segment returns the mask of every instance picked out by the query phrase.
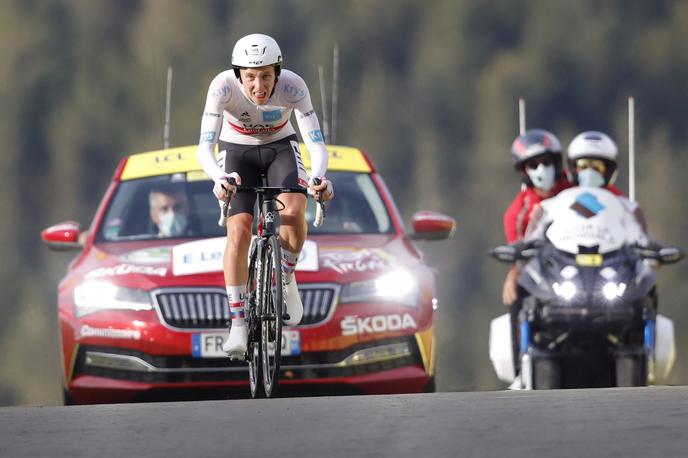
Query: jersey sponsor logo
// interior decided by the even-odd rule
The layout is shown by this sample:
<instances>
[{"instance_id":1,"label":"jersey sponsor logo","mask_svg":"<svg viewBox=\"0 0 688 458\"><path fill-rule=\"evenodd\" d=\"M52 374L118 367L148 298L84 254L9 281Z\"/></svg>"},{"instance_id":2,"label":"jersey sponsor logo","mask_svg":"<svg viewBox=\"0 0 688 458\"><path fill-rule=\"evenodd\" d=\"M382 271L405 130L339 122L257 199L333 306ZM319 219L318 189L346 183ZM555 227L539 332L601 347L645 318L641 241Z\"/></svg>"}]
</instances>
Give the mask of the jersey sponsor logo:
<instances>
[{"instance_id":1,"label":"jersey sponsor logo","mask_svg":"<svg viewBox=\"0 0 688 458\"><path fill-rule=\"evenodd\" d=\"M215 137L216 133L213 131L204 131L206 132L202 132L200 136L199 143L214 143L215 141Z\"/></svg>"},{"instance_id":2,"label":"jersey sponsor logo","mask_svg":"<svg viewBox=\"0 0 688 458\"><path fill-rule=\"evenodd\" d=\"M302 119L309 117L315 114L315 110L313 109L309 111L308 112L299 114L299 118Z\"/></svg>"},{"instance_id":3,"label":"jersey sponsor logo","mask_svg":"<svg viewBox=\"0 0 688 458\"><path fill-rule=\"evenodd\" d=\"M410 314L404 313L405 314L380 315L369 317L360 317L356 315L347 315L340 323L343 336L378 333L392 331L399 331L409 329L417 329L418 325Z\"/></svg>"},{"instance_id":4,"label":"jersey sponsor logo","mask_svg":"<svg viewBox=\"0 0 688 458\"><path fill-rule=\"evenodd\" d=\"M248 112L244 112L239 116L238 120L244 123L249 123L251 122L251 118L249 113Z\"/></svg>"},{"instance_id":5,"label":"jersey sponsor logo","mask_svg":"<svg viewBox=\"0 0 688 458\"><path fill-rule=\"evenodd\" d=\"M284 89L285 94L287 97L289 103L296 103L303 99L306 94L305 90L289 84L285 84Z\"/></svg>"},{"instance_id":6,"label":"jersey sponsor logo","mask_svg":"<svg viewBox=\"0 0 688 458\"><path fill-rule=\"evenodd\" d=\"M324 142L324 140L323 135L321 130L316 130L308 132L308 135L311 141L316 142Z\"/></svg>"},{"instance_id":7,"label":"jersey sponsor logo","mask_svg":"<svg viewBox=\"0 0 688 458\"><path fill-rule=\"evenodd\" d=\"M228 122L233 129L242 134L247 135L268 135L279 131L286 125L289 120L287 119L282 123L275 126L260 124L248 124L238 125L234 124L229 121Z\"/></svg>"},{"instance_id":8,"label":"jersey sponsor logo","mask_svg":"<svg viewBox=\"0 0 688 458\"><path fill-rule=\"evenodd\" d=\"M273 111L268 111L262 112L262 118L264 122L271 122L278 121L282 117L282 113L281 110L271 110Z\"/></svg>"},{"instance_id":9,"label":"jersey sponsor logo","mask_svg":"<svg viewBox=\"0 0 688 458\"><path fill-rule=\"evenodd\" d=\"M211 93L211 96L216 98L219 97L225 98L229 96L231 92L231 88L228 86L224 86L221 88L214 89Z\"/></svg>"},{"instance_id":10,"label":"jersey sponsor logo","mask_svg":"<svg viewBox=\"0 0 688 458\"><path fill-rule=\"evenodd\" d=\"M211 117L221 117L221 114L217 113L208 112L204 112L204 116Z\"/></svg>"}]
</instances>

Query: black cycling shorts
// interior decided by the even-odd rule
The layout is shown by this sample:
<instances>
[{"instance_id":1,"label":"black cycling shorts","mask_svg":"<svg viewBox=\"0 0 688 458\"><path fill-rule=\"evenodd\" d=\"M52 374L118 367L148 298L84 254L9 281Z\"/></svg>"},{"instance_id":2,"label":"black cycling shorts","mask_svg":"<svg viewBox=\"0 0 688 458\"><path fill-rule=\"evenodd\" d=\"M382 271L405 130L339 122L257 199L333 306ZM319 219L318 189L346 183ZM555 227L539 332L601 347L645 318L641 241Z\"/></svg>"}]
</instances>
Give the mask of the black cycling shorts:
<instances>
[{"instance_id":1,"label":"black cycling shorts","mask_svg":"<svg viewBox=\"0 0 688 458\"><path fill-rule=\"evenodd\" d=\"M236 172L241 178L241 185L248 186L257 186L262 185L261 176L265 175L267 179L267 186L294 187L300 186L306 188L308 176L302 160L297 138L295 134L282 139L265 145L245 145L219 141L220 156L218 161L221 167L224 159L224 169L227 173ZM253 215L256 198L256 193L243 192L235 194L231 201L230 216L241 213L248 213Z\"/></svg>"}]
</instances>

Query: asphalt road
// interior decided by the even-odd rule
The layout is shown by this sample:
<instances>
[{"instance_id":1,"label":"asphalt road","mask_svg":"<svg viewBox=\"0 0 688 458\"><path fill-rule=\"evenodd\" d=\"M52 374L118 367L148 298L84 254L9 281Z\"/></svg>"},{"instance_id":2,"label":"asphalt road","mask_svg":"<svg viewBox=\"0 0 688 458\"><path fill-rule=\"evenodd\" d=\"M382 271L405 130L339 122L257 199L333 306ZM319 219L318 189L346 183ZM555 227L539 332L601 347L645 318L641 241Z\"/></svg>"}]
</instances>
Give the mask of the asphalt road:
<instances>
[{"instance_id":1,"label":"asphalt road","mask_svg":"<svg viewBox=\"0 0 688 458\"><path fill-rule=\"evenodd\" d=\"M297 398L59 407L0 407L0 457L30 456L109 457L149 456L308 457L505 457L688 457L688 387L652 387L646 388L512 392L478 392L407 395Z\"/></svg>"}]
</instances>

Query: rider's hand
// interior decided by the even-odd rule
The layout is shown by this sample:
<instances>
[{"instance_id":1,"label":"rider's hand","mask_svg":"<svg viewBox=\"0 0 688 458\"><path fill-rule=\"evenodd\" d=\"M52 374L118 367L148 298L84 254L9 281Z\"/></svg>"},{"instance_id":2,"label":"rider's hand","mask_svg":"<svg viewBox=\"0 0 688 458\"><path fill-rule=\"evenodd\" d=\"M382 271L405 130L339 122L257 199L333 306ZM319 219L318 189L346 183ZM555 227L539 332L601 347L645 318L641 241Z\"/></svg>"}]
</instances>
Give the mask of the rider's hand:
<instances>
[{"instance_id":1,"label":"rider's hand","mask_svg":"<svg viewBox=\"0 0 688 458\"><path fill-rule=\"evenodd\" d=\"M227 196L227 193L231 193L233 195L236 191L236 186L230 184L229 179L233 178L238 186L241 184L241 179L237 172L232 172L232 173L224 175L214 183L213 192L217 199L221 201L225 200Z\"/></svg>"},{"instance_id":2,"label":"rider's hand","mask_svg":"<svg viewBox=\"0 0 688 458\"><path fill-rule=\"evenodd\" d=\"M314 178L309 179L309 184L308 193L312 195L317 199L321 196L323 201L328 201L334 198L334 193L332 183L324 177L320 177L321 182L318 186L314 184Z\"/></svg>"},{"instance_id":3,"label":"rider's hand","mask_svg":"<svg viewBox=\"0 0 688 458\"><path fill-rule=\"evenodd\" d=\"M517 289L517 281L519 273L519 269L515 266L513 266L508 273L505 279L503 287L502 298L504 305L509 306L515 302L518 296Z\"/></svg>"}]
</instances>

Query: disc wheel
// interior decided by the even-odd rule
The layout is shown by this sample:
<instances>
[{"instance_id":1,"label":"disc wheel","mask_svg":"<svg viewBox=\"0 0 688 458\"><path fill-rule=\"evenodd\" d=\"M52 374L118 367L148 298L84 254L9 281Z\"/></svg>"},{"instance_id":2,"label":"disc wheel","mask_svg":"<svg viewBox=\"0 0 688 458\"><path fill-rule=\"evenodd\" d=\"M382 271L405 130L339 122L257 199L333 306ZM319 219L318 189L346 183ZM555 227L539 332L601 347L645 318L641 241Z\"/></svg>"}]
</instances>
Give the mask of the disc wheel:
<instances>
[{"instance_id":1,"label":"disc wheel","mask_svg":"<svg viewBox=\"0 0 688 458\"><path fill-rule=\"evenodd\" d=\"M283 289L281 263L281 251L278 238L273 236L261 251L261 278L259 291L261 299L261 345L263 380L263 386L266 397L271 397L275 391L279 377L281 350L283 303Z\"/></svg>"}]
</instances>

